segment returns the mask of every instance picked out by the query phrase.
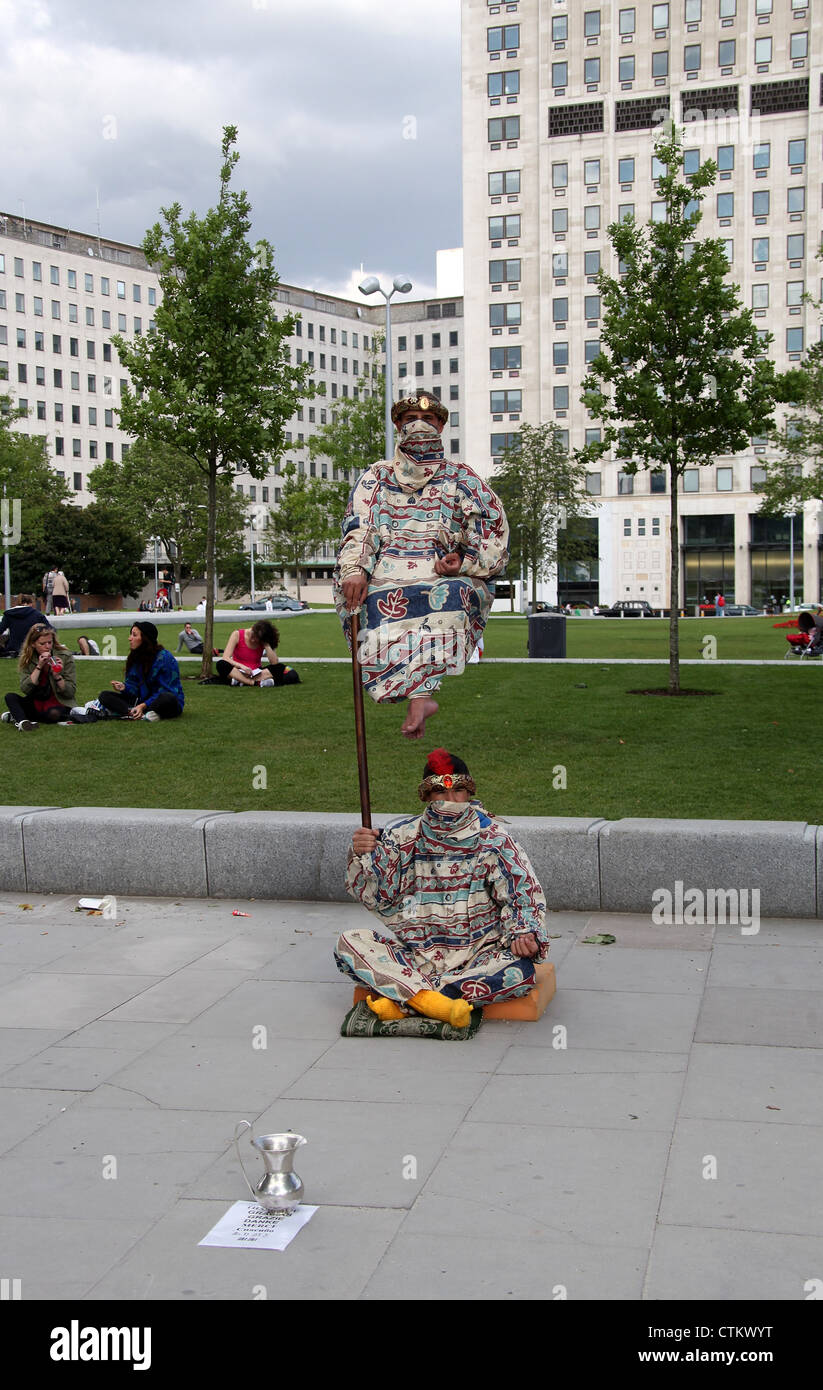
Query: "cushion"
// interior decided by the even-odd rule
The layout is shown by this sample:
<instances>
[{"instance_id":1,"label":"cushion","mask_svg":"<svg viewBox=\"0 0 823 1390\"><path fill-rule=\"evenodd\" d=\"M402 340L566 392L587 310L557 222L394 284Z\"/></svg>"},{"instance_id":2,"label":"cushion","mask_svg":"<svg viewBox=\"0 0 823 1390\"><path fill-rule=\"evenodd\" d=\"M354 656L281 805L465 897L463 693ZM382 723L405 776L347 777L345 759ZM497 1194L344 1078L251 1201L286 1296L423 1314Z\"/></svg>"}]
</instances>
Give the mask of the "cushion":
<instances>
[{"instance_id":1,"label":"cushion","mask_svg":"<svg viewBox=\"0 0 823 1390\"><path fill-rule=\"evenodd\" d=\"M473 1010L468 1025L460 1030L447 1023L415 1015L396 1020L383 1022L369 1009L367 1003L358 1001L345 1017L341 1026L341 1035L345 1037L370 1038L424 1038L447 1041L468 1040L474 1036L483 1022L482 1011Z\"/></svg>"}]
</instances>

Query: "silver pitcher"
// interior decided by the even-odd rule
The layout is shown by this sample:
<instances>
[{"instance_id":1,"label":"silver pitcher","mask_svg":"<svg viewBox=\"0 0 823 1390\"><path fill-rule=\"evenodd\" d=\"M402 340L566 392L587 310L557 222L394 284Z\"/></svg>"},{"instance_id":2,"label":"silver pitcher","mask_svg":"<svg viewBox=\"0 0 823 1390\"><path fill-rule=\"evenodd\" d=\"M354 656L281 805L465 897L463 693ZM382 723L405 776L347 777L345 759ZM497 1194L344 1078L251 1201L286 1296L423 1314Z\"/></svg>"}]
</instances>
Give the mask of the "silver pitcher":
<instances>
[{"instance_id":1,"label":"silver pitcher","mask_svg":"<svg viewBox=\"0 0 823 1390\"><path fill-rule=\"evenodd\" d=\"M234 1142L239 1162L252 1197L268 1212L286 1212L295 1210L302 1200L304 1189L301 1179L291 1169L296 1148L308 1143L305 1137L290 1132L269 1134L255 1138L252 1134L249 1141L261 1154L265 1167L265 1174L255 1189L251 1187L238 1145L243 1125L251 1134L252 1124L244 1119L235 1126Z\"/></svg>"}]
</instances>

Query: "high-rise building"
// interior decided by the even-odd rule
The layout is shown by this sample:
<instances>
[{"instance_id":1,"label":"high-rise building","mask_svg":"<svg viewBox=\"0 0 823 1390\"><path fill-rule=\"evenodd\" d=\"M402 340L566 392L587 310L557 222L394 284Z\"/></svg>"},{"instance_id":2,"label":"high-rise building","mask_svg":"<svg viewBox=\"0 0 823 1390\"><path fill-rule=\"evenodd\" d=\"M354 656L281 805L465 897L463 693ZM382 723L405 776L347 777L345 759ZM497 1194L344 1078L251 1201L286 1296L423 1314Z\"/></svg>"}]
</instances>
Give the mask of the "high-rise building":
<instances>
[{"instance_id":1,"label":"high-rise building","mask_svg":"<svg viewBox=\"0 0 823 1390\"><path fill-rule=\"evenodd\" d=\"M710 157L718 164L718 180L705 199L698 234L724 240L732 278L762 329L775 335L771 350L779 371L797 362L820 333L819 318L803 294L821 295L821 195L823 191L823 29L812 20L822 0L637 0L634 5L577 0L522 0L506 4L463 0L463 136L465 319L472 352L466 357L466 458L488 470L523 422L555 421L573 449L596 437L597 426L580 402L580 384L599 345L601 307L595 276L618 269L605 229L630 213L643 222L665 215L655 190L654 144L669 119L685 129L686 173ZM690 607L721 589L729 601L761 603L788 591L792 528L796 593L812 601L821 598L820 506L810 503L794 521L757 516L756 486L770 451L765 440L753 439L745 452L687 472L681 485L681 602ZM664 474L627 474L620 460L609 454L587 484L597 504L600 566L560 577L560 591L606 603L630 597L668 605L668 483Z\"/></svg>"}]
</instances>

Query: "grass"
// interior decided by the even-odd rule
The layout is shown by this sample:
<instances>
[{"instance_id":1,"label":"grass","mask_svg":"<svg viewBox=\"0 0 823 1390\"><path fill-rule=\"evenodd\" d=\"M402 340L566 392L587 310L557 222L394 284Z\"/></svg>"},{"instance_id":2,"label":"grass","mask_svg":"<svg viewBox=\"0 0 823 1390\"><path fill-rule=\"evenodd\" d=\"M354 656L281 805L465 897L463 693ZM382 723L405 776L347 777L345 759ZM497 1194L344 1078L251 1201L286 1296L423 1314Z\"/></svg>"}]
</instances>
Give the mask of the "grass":
<instances>
[{"instance_id":1,"label":"grass","mask_svg":"<svg viewBox=\"0 0 823 1390\"><path fill-rule=\"evenodd\" d=\"M810 775L810 741L818 719L821 674L817 667L689 667L686 683L718 692L712 698L669 700L628 695L628 690L661 684L660 667L603 666L473 666L444 684L440 712L423 743L410 744L399 736L400 708L366 703L373 810L384 813L413 809L425 753L439 743L464 756L475 775L483 801L497 814L624 817L638 816L821 820L820 792ZM0 725L3 802L12 805L92 805L241 810L343 811L358 816L350 667L309 664L300 669L303 685L281 689L240 690L185 681L186 711L181 721L46 728L24 735ZM78 662L78 700L92 697L122 673L122 662ZM323 617L291 620L281 650L290 660L322 638ZM601 645L651 640L650 620L602 626ZM510 641L506 629L526 628L518 623L493 623L488 646L497 653ZM573 624L575 645L597 635L594 620ZM7 690L14 666L0 662ZM266 769L266 788L254 789L261 767ZM730 627L760 620L725 620Z\"/></svg>"},{"instance_id":2,"label":"grass","mask_svg":"<svg viewBox=\"0 0 823 1390\"><path fill-rule=\"evenodd\" d=\"M668 659L668 619L570 619L567 623L567 656L572 657L623 657ZM682 658L702 658L704 637L713 636L717 641L717 659L782 659L787 648L786 630L773 627L781 618L761 617L756 618L684 619L680 626ZM302 657L347 656L347 650L336 614L332 611L319 611L287 617L272 615L280 634L282 659L297 662ZM486 627L485 653L487 657L521 657L526 655L527 619L495 616ZM90 626L82 629L68 630L67 645L76 649L76 637L81 630L101 643L107 635L116 639L116 651L124 660L127 653L127 627ZM221 622L215 626L215 645L222 648L237 623ZM160 627L161 639L174 651L180 625ZM262 615L246 614L244 620Z\"/></svg>"}]
</instances>

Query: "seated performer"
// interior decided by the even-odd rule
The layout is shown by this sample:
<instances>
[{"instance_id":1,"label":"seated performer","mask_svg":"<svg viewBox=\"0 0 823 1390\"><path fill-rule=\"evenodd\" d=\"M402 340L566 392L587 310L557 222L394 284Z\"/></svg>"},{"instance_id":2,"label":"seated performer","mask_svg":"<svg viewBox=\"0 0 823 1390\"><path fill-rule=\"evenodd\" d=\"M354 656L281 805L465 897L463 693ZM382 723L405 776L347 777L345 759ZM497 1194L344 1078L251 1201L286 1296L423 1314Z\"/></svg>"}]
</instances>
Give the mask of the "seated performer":
<instances>
[{"instance_id":1,"label":"seated performer","mask_svg":"<svg viewBox=\"0 0 823 1390\"><path fill-rule=\"evenodd\" d=\"M445 459L441 434L449 412L435 396L418 393L397 401L390 412L399 434L395 456L366 470L353 489L344 521L334 577L334 600L350 645L351 615L362 607L360 658L365 688L376 702L409 700L402 731L407 738L422 738L426 719L438 709L434 696L444 675L461 671L478 644L493 600L487 581L504 569L507 559L508 526L500 500L467 464Z\"/></svg>"},{"instance_id":2,"label":"seated performer","mask_svg":"<svg viewBox=\"0 0 823 1390\"><path fill-rule=\"evenodd\" d=\"M462 1027L468 1024L471 1008L528 994L535 985L534 963L548 955L544 895L524 851L475 799L475 784L462 760L439 748L429 756L418 792L426 807L422 815L402 819L380 833L363 827L355 832L348 858L347 885L349 893L382 918L385 930L351 929L341 934L334 952L338 969L372 992L367 1004L383 1021L398 1019L410 1010Z\"/></svg>"}]
</instances>

